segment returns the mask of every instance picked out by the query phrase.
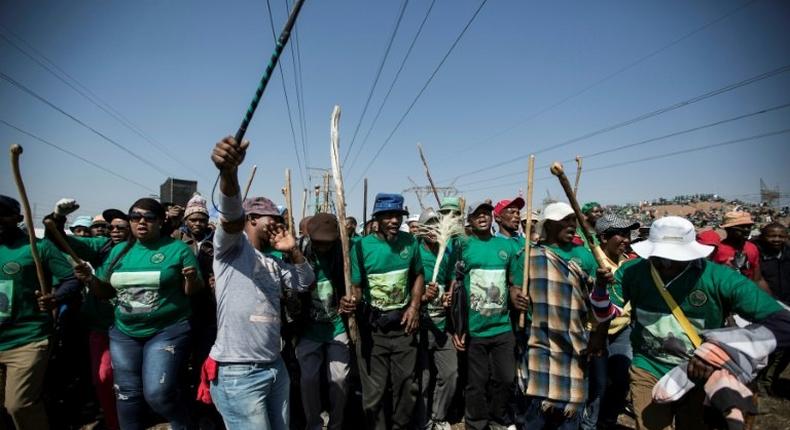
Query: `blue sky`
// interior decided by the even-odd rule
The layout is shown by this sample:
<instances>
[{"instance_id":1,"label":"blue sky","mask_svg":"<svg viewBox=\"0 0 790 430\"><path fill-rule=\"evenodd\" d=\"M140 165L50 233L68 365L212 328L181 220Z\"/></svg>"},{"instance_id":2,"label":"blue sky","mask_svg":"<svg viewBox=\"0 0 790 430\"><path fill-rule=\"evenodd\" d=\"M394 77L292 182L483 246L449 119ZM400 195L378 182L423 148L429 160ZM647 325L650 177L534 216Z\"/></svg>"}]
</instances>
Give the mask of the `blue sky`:
<instances>
[{"instance_id":1,"label":"blue sky","mask_svg":"<svg viewBox=\"0 0 790 430\"><path fill-rule=\"evenodd\" d=\"M368 172L371 204L375 192L399 192L412 186L408 178L427 185L415 144L421 141L439 186L453 182L469 200L510 198L524 188L526 159L490 167L790 64L790 4L776 0L742 1L546 2L489 0ZM273 48L266 1L79 1L5 1L0 4L0 33L26 49L15 33L164 147L161 151L116 121L1 39L0 70L159 168L154 169L0 79L0 118L143 185L134 185L40 143L0 123L0 142L23 144L22 170L37 217L47 212L59 197L77 197L83 214L95 214L108 207L127 208L136 198L155 193L167 176L199 180L199 190L208 195L216 173L208 154L219 137L235 133ZM320 174L302 175L305 166L329 168L329 119L333 104L341 104L341 154L346 152L403 1L307 1L298 22L306 136L303 155L291 50L287 49L281 61L295 123L301 167L297 163L279 71L274 76L246 136L253 142L240 175L243 184L253 164L259 167L251 194L269 196L280 203L285 167L294 170L294 205L299 213L302 186L320 183ZM584 160L579 199L618 203L700 192L756 200L760 178L786 192L790 187L790 133L634 164L628 161L787 129L790 122L790 107ZM429 0L410 0L354 147L362 150L356 163L344 169L350 214L361 215L363 171L481 2L437 0L395 87L366 143L362 139L428 8ZM790 72L784 72L705 100L537 155L537 167L789 103ZM561 197L559 185L544 168L536 172L535 205L548 193ZM547 108L727 14L731 14L562 104ZM0 193L16 195L7 162L0 164ZM270 0L278 35L286 17L285 0ZM413 193L405 194L411 210L419 207Z\"/></svg>"}]
</instances>

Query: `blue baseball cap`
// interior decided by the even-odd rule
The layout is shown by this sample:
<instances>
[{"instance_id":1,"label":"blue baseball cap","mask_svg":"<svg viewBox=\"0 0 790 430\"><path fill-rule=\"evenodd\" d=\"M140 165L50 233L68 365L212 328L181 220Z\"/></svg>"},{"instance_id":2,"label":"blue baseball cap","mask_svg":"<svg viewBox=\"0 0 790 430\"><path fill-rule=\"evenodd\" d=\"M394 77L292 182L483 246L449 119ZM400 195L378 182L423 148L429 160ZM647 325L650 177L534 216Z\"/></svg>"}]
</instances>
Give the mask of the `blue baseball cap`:
<instances>
[{"instance_id":1,"label":"blue baseball cap","mask_svg":"<svg viewBox=\"0 0 790 430\"><path fill-rule=\"evenodd\" d=\"M402 215L408 215L408 211L403 209L404 200L402 195L398 194L392 194L380 193L376 195L372 216L382 212L397 212Z\"/></svg>"}]
</instances>

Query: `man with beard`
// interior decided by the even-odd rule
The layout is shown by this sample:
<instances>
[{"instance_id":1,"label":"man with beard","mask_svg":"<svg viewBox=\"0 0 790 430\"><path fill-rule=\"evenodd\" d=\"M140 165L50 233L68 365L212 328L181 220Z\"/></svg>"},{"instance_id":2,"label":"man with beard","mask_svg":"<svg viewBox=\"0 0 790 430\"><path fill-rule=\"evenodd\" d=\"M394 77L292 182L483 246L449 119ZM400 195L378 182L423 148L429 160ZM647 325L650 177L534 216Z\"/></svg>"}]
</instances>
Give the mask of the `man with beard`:
<instances>
[{"instance_id":1,"label":"man with beard","mask_svg":"<svg viewBox=\"0 0 790 430\"><path fill-rule=\"evenodd\" d=\"M511 288L509 281L512 277L511 266L519 248L515 241L492 236L491 229L493 207L484 201L468 205L467 220L470 224L471 234L466 241L461 241L454 251L453 264L459 260L463 262L463 283L455 282L452 288L464 288L469 299L468 334L453 334L452 339L456 349L468 352L468 378L465 393L466 408L465 425L470 429L483 429L495 425L507 427L513 423L507 408L515 376L515 340L509 317L508 296L515 309L527 310L527 298L521 294L521 288Z\"/></svg>"},{"instance_id":2,"label":"man with beard","mask_svg":"<svg viewBox=\"0 0 790 430\"><path fill-rule=\"evenodd\" d=\"M53 294L42 295L28 237L17 225L23 220L19 203L11 197L0 195L0 398L5 409L11 417L17 429L49 429L47 415L42 402L43 384L48 365L53 329L51 310L62 300L78 292L81 285L73 276L71 267L58 249L47 240L37 240L36 245L47 279L57 279L57 284Z\"/></svg>"},{"instance_id":3,"label":"man with beard","mask_svg":"<svg viewBox=\"0 0 790 430\"><path fill-rule=\"evenodd\" d=\"M360 340L357 344L357 356L363 396L363 407L366 417L366 429L406 429L410 424L416 399L415 371L417 356L417 332L419 328L420 311L424 290L424 278L418 243L411 234L400 231L404 215L408 214L403 207L403 197L398 194L381 194L376 196L372 215L378 226L378 231L356 242L351 250L352 284L353 297L344 297L341 303L344 312L354 311L356 303L363 302L362 311L357 319L360 330ZM385 398L389 390L392 399ZM390 402L391 406L385 407L384 401Z\"/></svg>"},{"instance_id":4,"label":"man with beard","mask_svg":"<svg viewBox=\"0 0 790 430\"><path fill-rule=\"evenodd\" d=\"M493 211L494 218L498 227L496 234L497 237L514 240L520 246L524 246L524 236L519 232L520 214L520 210L524 207L525 203L521 197L517 197L512 200L502 200L498 202Z\"/></svg>"}]
</instances>

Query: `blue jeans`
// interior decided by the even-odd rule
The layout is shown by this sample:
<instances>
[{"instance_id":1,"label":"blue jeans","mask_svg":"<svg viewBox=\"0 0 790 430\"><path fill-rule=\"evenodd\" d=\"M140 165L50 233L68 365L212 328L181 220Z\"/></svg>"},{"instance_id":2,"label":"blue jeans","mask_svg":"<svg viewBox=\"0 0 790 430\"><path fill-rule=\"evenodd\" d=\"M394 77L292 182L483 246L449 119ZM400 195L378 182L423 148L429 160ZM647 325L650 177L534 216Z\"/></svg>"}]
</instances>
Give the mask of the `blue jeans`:
<instances>
[{"instance_id":1,"label":"blue jeans","mask_svg":"<svg viewBox=\"0 0 790 430\"><path fill-rule=\"evenodd\" d=\"M189 343L190 325L187 320L172 325L147 338L133 338L122 333L114 327L109 330L110 344L110 352L116 389L116 402L119 422L122 429L127 430L145 429L146 403L156 413L166 419L174 430L190 428L188 407L186 400L179 391L179 377L189 353Z\"/></svg>"},{"instance_id":2,"label":"blue jeans","mask_svg":"<svg viewBox=\"0 0 790 430\"><path fill-rule=\"evenodd\" d=\"M607 377L607 367L608 357L606 353L601 354L603 355L590 357L588 365L588 395L586 404L582 415L580 428L583 430L596 430L602 399L606 391Z\"/></svg>"},{"instance_id":3,"label":"blue jeans","mask_svg":"<svg viewBox=\"0 0 790 430\"><path fill-rule=\"evenodd\" d=\"M212 382L210 389L213 402L222 416L226 427L235 430L289 430L289 406L290 384L289 375L282 359L278 358L274 363L220 363L217 379ZM316 387L302 387L306 389L319 389Z\"/></svg>"},{"instance_id":4,"label":"blue jeans","mask_svg":"<svg viewBox=\"0 0 790 430\"><path fill-rule=\"evenodd\" d=\"M618 415L623 412L626 404L626 400L630 385L630 380L629 371L633 355L632 347L630 341L630 335L632 330L630 326L609 338L608 352L609 356L607 372L608 378L610 383L606 389L606 393L603 397L598 421L602 424L612 426L616 424Z\"/></svg>"},{"instance_id":5,"label":"blue jeans","mask_svg":"<svg viewBox=\"0 0 790 430\"><path fill-rule=\"evenodd\" d=\"M524 430L578 430L580 423L580 418L583 411L579 411L570 417L565 416L562 410L551 409L544 411L541 406L543 398L530 398L525 417L525 422L520 428Z\"/></svg>"}]
</instances>

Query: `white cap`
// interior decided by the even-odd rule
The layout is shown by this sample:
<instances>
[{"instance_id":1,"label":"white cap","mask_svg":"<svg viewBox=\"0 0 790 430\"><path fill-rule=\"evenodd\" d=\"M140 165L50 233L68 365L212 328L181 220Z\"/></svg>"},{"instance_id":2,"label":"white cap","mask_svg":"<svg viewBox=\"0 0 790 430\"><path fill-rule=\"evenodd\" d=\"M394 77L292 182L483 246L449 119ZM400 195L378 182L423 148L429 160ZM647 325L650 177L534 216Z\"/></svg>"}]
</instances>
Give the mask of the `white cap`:
<instances>
[{"instance_id":1,"label":"white cap","mask_svg":"<svg viewBox=\"0 0 790 430\"><path fill-rule=\"evenodd\" d=\"M570 215L575 214L572 208L569 204L562 202L556 202L548 205L544 208L542 220L560 221Z\"/></svg>"},{"instance_id":2,"label":"white cap","mask_svg":"<svg viewBox=\"0 0 790 430\"><path fill-rule=\"evenodd\" d=\"M419 219L420 215L418 214L414 214L409 216L408 217L405 221L405 225L406 223L407 225L412 222L417 222Z\"/></svg>"},{"instance_id":3,"label":"white cap","mask_svg":"<svg viewBox=\"0 0 790 430\"><path fill-rule=\"evenodd\" d=\"M676 261L689 261L707 257L715 248L711 246L703 245L696 241L696 233L693 224L684 218L675 216L667 216L654 221L651 226L648 240L639 242L631 245L634 252L644 259L654 256Z\"/></svg>"}]
</instances>

